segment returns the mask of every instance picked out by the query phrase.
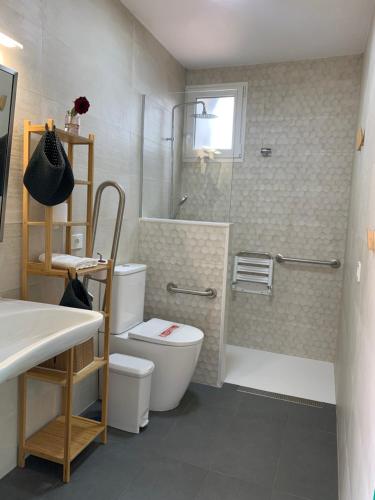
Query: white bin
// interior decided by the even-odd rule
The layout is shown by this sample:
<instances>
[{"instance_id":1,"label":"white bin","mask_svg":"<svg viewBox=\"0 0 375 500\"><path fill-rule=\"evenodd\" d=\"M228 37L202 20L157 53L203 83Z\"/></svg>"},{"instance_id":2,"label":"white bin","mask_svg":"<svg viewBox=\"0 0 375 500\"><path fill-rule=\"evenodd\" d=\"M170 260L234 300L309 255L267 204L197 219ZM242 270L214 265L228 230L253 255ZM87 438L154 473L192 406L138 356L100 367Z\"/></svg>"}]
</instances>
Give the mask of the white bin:
<instances>
[{"instance_id":1,"label":"white bin","mask_svg":"<svg viewBox=\"0 0 375 500\"><path fill-rule=\"evenodd\" d=\"M131 356L115 353L110 355L109 360L109 397L108 420L109 426L122 430L134 433L139 433L140 429L148 424L150 394L152 373L154 370L154 363L151 361Z\"/></svg>"}]
</instances>

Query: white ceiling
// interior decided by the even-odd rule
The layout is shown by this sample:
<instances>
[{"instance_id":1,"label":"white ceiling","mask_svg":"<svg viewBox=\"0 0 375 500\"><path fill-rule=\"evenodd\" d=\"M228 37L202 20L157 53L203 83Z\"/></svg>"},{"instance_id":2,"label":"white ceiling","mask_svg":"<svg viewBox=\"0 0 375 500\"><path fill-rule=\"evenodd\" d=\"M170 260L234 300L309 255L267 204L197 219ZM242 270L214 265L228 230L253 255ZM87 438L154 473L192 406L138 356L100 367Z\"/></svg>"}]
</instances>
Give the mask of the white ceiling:
<instances>
[{"instance_id":1,"label":"white ceiling","mask_svg":"<svg viewBox=\"0 0 375 500\"><path fill-rule=\"evenodd\" d=\"M167 49L171 54L187 68L195 68L264 63L327 57L360 53L364 50L375 5L375 0L120 0L149 30Z\"/></svg>"}]
</instances>

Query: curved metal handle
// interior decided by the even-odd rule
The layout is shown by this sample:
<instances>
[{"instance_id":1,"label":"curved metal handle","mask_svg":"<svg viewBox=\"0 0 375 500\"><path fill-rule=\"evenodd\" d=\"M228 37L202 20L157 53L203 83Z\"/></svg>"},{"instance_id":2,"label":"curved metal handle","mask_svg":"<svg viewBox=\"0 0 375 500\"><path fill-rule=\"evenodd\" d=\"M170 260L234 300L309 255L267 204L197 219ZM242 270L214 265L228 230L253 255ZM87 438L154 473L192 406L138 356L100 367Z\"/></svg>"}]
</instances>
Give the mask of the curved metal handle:
<instances>
[{"instance_id":1,"label":"curved metal handle","mask_svg":"<svg viewBox=\"0 0 375 500\"><path fill-rule=\"evenodd\" d=\"M276 257L276 261L279 263L289 262L296 263L309 264L327 266L334 268L340 268L341 264L341 263L339 259L328 260L330 261L311 259L306 259L290 257L285 257L281 254L277 254Z\"/></svg>"},{"instance_id":2,"label":"curved metal handle","mask_svg":"<svg viewBox=\"0 0 375 500\"><path fill-rule=\"evenodd\" d=\"M217 292L216 289L212 288L208 288L203 291L201 291L189 289L178 288L176 284L169 282L166 287L168 292L171 293L178 293L194 295L205 297L212 299L213 299L217 296Z\"/></svg>"},{"instance_id":3,"label":"curved metal handle","mask_svg":"<svg viewBox=\"0 0 375 500\"><path fill-rule=\"evenodd\" d=\"M101 203L102 192L109 187L114 188L118 194L118 207L111 252L110 260L113 260L113 264L115 267L117 255L124 212L125 207L126 195L124 190L121 185L114 181L105 181L98 186L95 197L93 213L92 251L93 251L95 243L98 221Z\"/></svg>"}]
</instances>

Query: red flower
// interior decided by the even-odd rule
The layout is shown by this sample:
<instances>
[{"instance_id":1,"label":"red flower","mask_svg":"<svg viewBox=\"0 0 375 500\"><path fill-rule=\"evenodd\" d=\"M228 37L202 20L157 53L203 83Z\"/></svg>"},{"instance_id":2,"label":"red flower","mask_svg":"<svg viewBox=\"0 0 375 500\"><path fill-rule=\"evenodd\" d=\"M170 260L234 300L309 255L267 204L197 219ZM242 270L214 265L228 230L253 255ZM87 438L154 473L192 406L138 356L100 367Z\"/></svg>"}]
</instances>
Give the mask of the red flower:
<instances>
[{"instance_id":1,"label":"red flower","mask_svg":"<svg viewBox=\"0 0 375 500\"><path fill-rule=\"evenodd\" d=\"M85 97L78 97L74 102L74 106L73 110L72 110L74 114L85 114L88 110L90 106L90 104L87 98Z\"/></svg>"}]
</instances>

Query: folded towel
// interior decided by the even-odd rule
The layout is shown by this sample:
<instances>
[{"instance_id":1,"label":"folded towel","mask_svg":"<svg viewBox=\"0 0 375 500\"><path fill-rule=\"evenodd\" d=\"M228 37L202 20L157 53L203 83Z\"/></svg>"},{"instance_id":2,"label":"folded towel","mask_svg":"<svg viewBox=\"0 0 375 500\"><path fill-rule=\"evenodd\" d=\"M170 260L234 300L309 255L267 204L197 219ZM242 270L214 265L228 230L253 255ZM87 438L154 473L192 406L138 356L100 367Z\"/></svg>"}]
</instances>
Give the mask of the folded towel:
<instances>
[{"instance_id":1,"label":"folded towel","mask_svg":"<svg viewBox=\"0 0 375 500\"><path fill-rule=\"evenodd\" d=\"M52 266L56 268L65 269L73 268L77 270L87 268L94 267L98 265L97 259L85 257L81 257L64 254L58 254L52 253ZM45 252L39 256L39 261L45 263Z\"/></svg>"}]
</instances>

